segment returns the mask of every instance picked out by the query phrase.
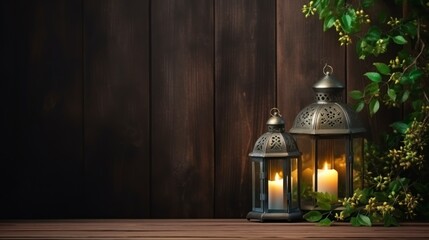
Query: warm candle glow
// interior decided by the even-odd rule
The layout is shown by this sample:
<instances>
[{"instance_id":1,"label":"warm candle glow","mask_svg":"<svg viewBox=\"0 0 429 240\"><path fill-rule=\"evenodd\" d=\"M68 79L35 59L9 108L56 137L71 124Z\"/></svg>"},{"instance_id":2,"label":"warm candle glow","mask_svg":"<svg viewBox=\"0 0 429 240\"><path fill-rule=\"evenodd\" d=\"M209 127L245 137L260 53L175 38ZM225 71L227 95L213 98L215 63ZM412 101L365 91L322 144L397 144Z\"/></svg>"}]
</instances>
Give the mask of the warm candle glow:
<instances>
[{"instance_id":1,"label":"warm candle glow","mask_svg":"<svg viewBox=\"0 0 429 240\"><path fill-rule=\"evenodd\" d=\"M283 180L280 176L278 172L276 172L274 179L275 180L268 180L268 208L271 209L282 209L284 208L283 201Z\"/></svg>"},{"instance_id":2,"label":"warm candle glow","mask_svg":"<svg viewBox=\"0 0 429 240\"><path fill-rule=\"evenodd\" d=\"M328 170L328 165L326 161L324 164L324 170Z\"/></svg>"},{"instance_id":3,"label":"warm candle glow","mask_svg":"<svg viewBox=\"0 0 429 240\"><path fill-rule=\"evenodd\" d=\"M318 174L317 181L318 179L317 191L320 192L327 192L337 197L338 197L338 172L334 169L328 169L328 165L326 161L323 168L325 169L318 169Z\"/></svg>"}]
</instances>

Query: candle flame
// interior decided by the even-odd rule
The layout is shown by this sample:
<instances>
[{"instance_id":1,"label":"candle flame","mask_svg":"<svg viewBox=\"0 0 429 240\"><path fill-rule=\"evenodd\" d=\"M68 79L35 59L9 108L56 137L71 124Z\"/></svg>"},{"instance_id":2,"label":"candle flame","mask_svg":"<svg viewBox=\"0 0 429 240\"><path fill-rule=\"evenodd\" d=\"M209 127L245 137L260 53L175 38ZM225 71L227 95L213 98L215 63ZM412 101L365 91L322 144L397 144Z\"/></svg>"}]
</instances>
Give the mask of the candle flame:
<instances>
[{"instance_id":1,"label":"candle flame","mask_svg":"<svg viewBox=\"0 0 429 240\"><path fill-rule=\"evenodd\" d=\"M328 170L328 165L326 161L324 164L324 170Z\"/></svg>"},{"instance_id":2,"label":"candle flame","mask_svg":"<svg viewBox=\"0 0 429 240\"><path fill-rule=\"evenodd\" d=\"M276 172L275 177L275 179L276 181L281 180L280 176L278 172Z\"/></svg>"}]
</instances>

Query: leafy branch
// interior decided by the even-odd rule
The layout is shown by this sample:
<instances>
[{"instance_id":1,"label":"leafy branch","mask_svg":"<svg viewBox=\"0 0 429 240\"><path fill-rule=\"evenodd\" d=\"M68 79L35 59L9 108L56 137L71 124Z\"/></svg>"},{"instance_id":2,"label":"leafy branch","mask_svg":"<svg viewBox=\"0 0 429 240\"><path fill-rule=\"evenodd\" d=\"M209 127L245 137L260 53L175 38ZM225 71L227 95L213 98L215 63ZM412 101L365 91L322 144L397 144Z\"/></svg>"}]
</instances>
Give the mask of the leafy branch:
<instances>
[{"instance_id":1,"label":"leafy branch","mask_svg":"<svg viewBox=\"0 0 429 240\"><path fill-rule=\"evenodd\" d=\"M355 100L355 110L359 112L367 106L370 116L374 115L382 108L406 108L404 120L391 123L393 132L386 136L384 143L377 146L368 142L365 149L365 156L367 164L366 185L365 189L355 191L353 196L340 200L341 208L334 205L321 207L316 211L311 211L303 216L309 221L316 222L326 226L335 221L350 221L353 226L370 226L377 221L387 226L398 226L398 220L409 219L421 216L429 218L429 184L423 178L429 173L429 168L425 158L429 153L427 146L429 139L429 100L428 96L429 60L428 40L429 36L429 0L396 0L392 3L402 10L402 16L387 15L379 14L371 17L376 0L367 0L353 1L352 5L343 0L313 0L304 5L301 12L307 17L317 14L322 22L324 32L333 29L337 32L340 46L355 44L358 58L364 61L375 59L372 63L373 70L362 74L368 81L363 89L357 89L350 92L349 96ZM324 195L316 194L317 205L321 202ZM394 56L390 60L388 56Z\"/></svg>"}]
</instances>

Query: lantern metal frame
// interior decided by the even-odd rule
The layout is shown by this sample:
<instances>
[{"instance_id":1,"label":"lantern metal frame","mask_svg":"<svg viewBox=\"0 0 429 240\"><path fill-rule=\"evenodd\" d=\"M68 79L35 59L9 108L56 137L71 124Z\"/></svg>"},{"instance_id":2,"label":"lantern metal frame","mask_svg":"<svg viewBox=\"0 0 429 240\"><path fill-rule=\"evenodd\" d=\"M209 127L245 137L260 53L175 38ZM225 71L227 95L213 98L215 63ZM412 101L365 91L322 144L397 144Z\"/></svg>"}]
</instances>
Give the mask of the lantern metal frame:
<instances>
[{"instance_id":1,"label":"lantern metal frame","mask_svg":"<svg viewBox=\"0 0 429 240\"><path fill-rule=\"evenodd\" d=\"M252 162L252 210L247 215L247 220L270 221L294 221L302 218L302 214L300 208L300 185L301 163L300 158L301 154L298 149L294 138L289 134L285 132L285 123L276 107L271 110L271 118L267 121L268 131L259 137L254 146L253 151L249 154ZM270 189L270 185L275 183L270 181L274 172L279 173L276 171L281 171L283 179L276 180L280 187L280 195L274 195L274 188Z\"/></svg>"},{"instance_id":2,"label":"lantern metal frame","mask_svg":"<svg viewBox=\"0 0 429 240\"><path fill-rule=\"evenodd\" d=\"M363 155L363 135L365 129L357 116L356 112L347 105L342 102L342 92L345 86L330 75L334 72L331 66L326 65L323 70L325 76L313 85L313 89L315 93L315 102L302 109L296 117L290 132L295 138L302 152L303 163L302 178L301 182L305 185L310 185L310 191L319 192L322 188L319 176L322 158L329 158L331 166L338 174L336 194L338 198L353 196L354 189L363 187L363 166L364 162ZM306 210L314 208L314 200L312 204L301 202L301 207ZM312 170L306 173L307 169ZM324 185L322 189L327 189ZM303 197L302 201L307 201ZM358 161L360 165L356 164Z\"/></svg>"}]
</instances>

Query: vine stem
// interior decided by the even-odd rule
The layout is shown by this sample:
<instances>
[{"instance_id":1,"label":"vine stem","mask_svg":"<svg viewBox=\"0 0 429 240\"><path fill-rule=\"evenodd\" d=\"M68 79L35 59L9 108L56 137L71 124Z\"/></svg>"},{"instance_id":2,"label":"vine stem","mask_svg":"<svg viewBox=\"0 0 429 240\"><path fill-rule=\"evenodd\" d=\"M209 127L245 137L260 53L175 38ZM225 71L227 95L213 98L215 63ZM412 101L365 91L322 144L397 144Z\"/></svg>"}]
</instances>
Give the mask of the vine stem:
<instances>
[{"instance_id":1,"label":"vine stem","mask_svg":"<svg viewBox=\"0 0 429 240\"><path fill-rule=\"evenodd\" d=\"M413 62L404 69L403 72L404 73L412 66L417 64L417 60L419 59L425 48L425 43L423 41L419 40L420 44L421 42L421 47L420 51L416 57L414 58Z\"/></svg>"}]
</instances>

